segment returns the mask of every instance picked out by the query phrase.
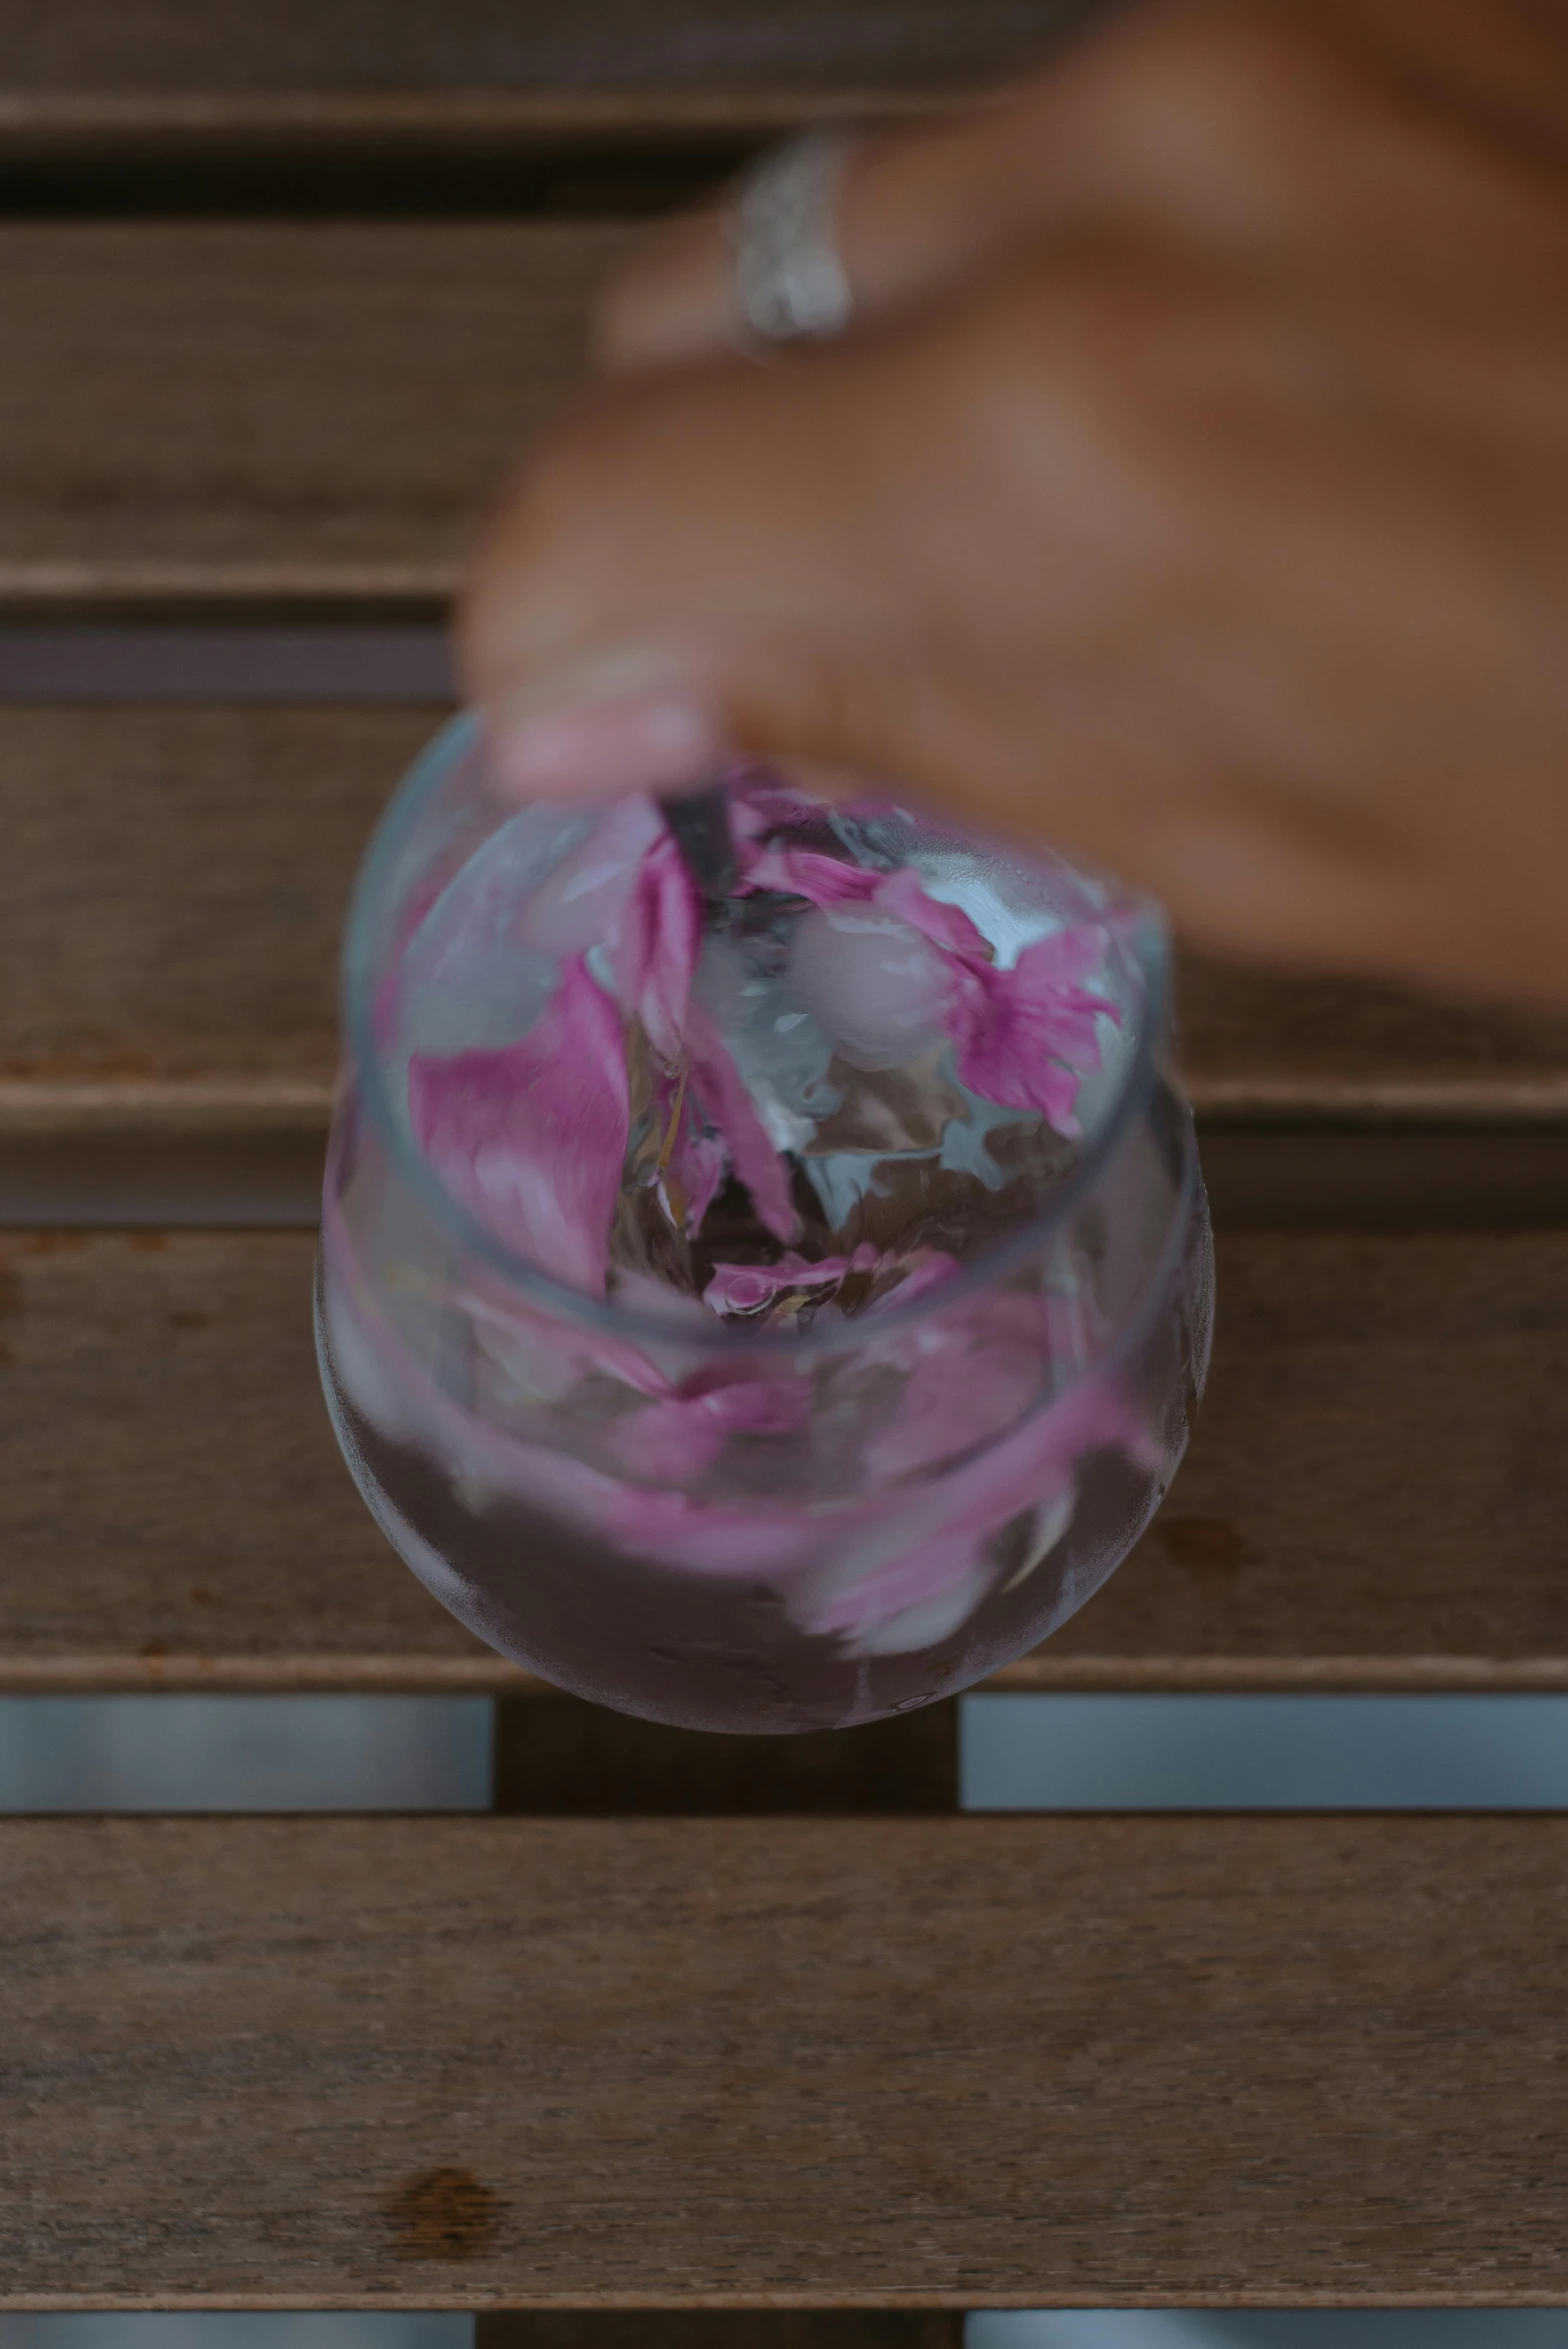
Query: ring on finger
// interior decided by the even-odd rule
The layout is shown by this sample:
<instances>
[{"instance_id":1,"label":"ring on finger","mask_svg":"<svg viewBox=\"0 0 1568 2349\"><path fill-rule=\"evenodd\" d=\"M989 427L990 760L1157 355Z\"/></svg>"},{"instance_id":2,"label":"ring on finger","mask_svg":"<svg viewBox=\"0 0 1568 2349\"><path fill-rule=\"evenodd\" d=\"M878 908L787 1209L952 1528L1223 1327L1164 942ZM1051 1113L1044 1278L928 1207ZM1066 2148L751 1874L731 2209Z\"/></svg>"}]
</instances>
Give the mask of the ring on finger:
<instances>
[{"instance_id":1,"label":"ring on finger","mask_svg":"<svg viewBox=\"0 0 1568 2349\"><path fill-rule=\"evenodd\" d=\"M766 154L740 181L728 212L727 231L731 251L733 300L743 338L770 345L803 339L828 339L843 333L854 313L854 295L839 247L838 212L843 176L856 142L846 133L819 130L805 133Z\"/></svg>"}]
</instances>

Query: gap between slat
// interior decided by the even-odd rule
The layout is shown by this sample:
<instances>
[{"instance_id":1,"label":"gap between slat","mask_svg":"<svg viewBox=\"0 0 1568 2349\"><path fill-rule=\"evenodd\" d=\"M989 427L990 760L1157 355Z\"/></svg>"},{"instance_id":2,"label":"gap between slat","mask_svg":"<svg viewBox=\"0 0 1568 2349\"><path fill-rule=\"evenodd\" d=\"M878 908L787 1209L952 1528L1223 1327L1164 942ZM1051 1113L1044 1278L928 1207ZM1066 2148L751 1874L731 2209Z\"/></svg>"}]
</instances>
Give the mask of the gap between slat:
<instances>
[{"instance_id":1,"label":"gap between slat","mask_svg":"<svg viewBox=\"0 0 1568 2349\"><path fill-rule=\"evenodd\" d=\"M243 1087L14 1084L0 1087L0 1228L315 1228L331 1093L327 1086L290 1086L287 1101ZM1216 1227L1230 1232L1319 1231L1541 1230L1560 1227L1568 1210L1568 1131L1545 1124L1484 1132L1435 1129L1344 1131L1215 1125L1199 1109L1200 1152Z\"/></svg>"},{"instance_id":2,"label":"gap between slat","mask_svg":"<svg viewBox=\"0 0 1568 2349\"><path fill-rule=\"evenodd\" d=\"M952 1713L940 1707L872 1728L798 1740L712 1738L631 1721L548 1691L503 1707L498 1739L493 1707L482 1698L147 1696L0 1699L0 1813L131 1812L486 1811L554 1817L935 1814L954 1807L971 1812L1568 1811L1568 1696L1415 1697L973 1696L959 1700L957 1773L946 1759Z\"/></svg>"}]
</instances>

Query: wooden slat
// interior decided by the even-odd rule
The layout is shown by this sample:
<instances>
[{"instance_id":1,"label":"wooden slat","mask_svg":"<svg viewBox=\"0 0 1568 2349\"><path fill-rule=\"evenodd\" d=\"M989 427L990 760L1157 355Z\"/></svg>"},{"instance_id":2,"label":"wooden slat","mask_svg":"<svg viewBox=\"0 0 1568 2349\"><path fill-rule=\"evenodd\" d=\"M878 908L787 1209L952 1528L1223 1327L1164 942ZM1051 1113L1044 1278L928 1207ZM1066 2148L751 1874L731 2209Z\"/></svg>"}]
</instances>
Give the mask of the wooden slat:
<instances>
[{"instance_id":1,"label":"wooden slat","mask_svg":"<svg viewBox=\"0 0 1568 2349\"><path fill-rule=\"evenodd\" d=\"M625 229L492 223L122 223L0 225L0 607L49 609L99 601L112 604L341 602L389 608L444 603L475 518L523 440L545 422L578 376L591 288L629 242Z\"/></svg>"},{"instance_id":2,"label":"wooden slat","mask_svg":"<svg viewBox=\"0 0 1568 2349\"><path fill-rule=\"evenodd\" d=\"M387 1549L339 1461L317 1389L310 1328L311 1241L307 1235L85 1234L0 1235L0 1486L0 1685L14 1689L179 1687L493 1687L498 1663L430 1598Z\"/></svg>"},{"instance_id":3,"label":"wooden slat","mask_svg":"<svg viewBox=\"0 0 1568 2349\"><path fill-rule=\"evenodd\" d=\"M1568 1944L1568 1822L1554 1818L1209 1818L551 1822L484 1819L14 1820L0 1824L0 2297L13 2306L839 2305L1553 2303L1568 2301L1564 1944Z\"/></svg>"},{"instance_id":4,"label":"wooden slat","mask_svg":"<svg viewBox=\"0 0 1568 2349\"><path fill-rule=\"evenodd\" d=\"M1568 1559L1568 1450L1563 1439L1568 1373L1568 1233L1386 1237L1317 1235L1235 1237L1220 1245L1215 1365L1192 1448L1165 1507L1129 1564L1053 1640L1008 1675L1015 1686L1374 1687L1568 1687L1563 1578Z\"/></svg>"},{"instance_id":5,"label":"wooden slat","mask_svg":"<svg viewBox=\"0 0 1568 2349\"><path fill-rule=\"evenodd\" d=\"M1077 10L1059 0L1023 8L1010 0L849 0L827 9L807 0L593 0L568 12L545 0L381 0L371 26L354 0L273 0L263 8L200 0L55 0L7 21L5 124L129 120L177 127L204 112L244 123L267 119L267 109L380 110L391 122L435 119L482 99L505 121L504 101L616 97L651 113L674 96L878 105L894 94L944 97L956 85L980 86L1027 63Z\"/></svg>"},{"instance_id":6,"label":"wooden slat","mask_svg":"<svg viewBox=\"0 0 1568 2349\"><path fill-rule=\"evenodd\" d=\"M1559 1125L1568 1119L1568 1016L1561 1011L1491 1003L1457 1002L1405 987L1346 979L1309 979L1187 956L1182 965L1178 994L1182 1059L1187 1085L1199 1113L1216 1123L1286 1124L1308 1117L1352 1125L1397 1120L1435 1125L1480 1121Z\"/></svg>"},{"instance_id":7,"label":"wooden slat","mask_svg":"<svg viewBox=\"0 0 1568 2349\"><path fill-rule=\"evenodd\" d=\"M342 915L355 863L392 784L442 716L436 709L108 707L0 707L6 855L0 862L0 1141L149 1137L267 1151L292 1136L304 1155L306 1212L328 1111L336 1050L335 966ZM1348 1109L1389 1122L1548 1125L1568 1117L1568 1017L1443 1004L1385 989L1296 981L1188 962L1181 974L1182 1052L1200 1114L1232 1126L1344 1121Z\"/></svg>"},{"instance_id":8,"label":"wooden slat","mask_svg":"<svg viewBox=\"0 0 1568 2349\"><path fill-rule=\"evenodd\" d=\"M323 607L437 605L449 592L468 533L520 441L546 420L578 377L591 285L627 244L622 229L520 225L138 224L0 227L0 274L13 292L0 317L0 605L37 610L87 604ZM1234 1122L1312 1117L1561 1122L1568 1117L1568 1022L1560 1015L1433 1005L1399 990L1265 980L1192 966L1183 988L1186 1062L1199 1111ZM301 762L294 794L266 846L281 887L340 904L351 847L415 736L407 717L340 721L335 738L317 714L78 716L32 711L0 715L7 779L45 852L43 864L15 864L8 894L57 890L95 916L92 887L49 867L52 792L80 807L107 761L157 821L177 796L201 811L192 850L212 859L207 894L236 891L220 828L260 777ZM203 1074L212 1115L258 1111L274 1122L318 1115L328 1077L320 1024L307 1040L274 1019ZM106 1038L99 1060L148 1082L179 1077L181 1104L144 1097L149 1119L194 1106L190 1039ZM5 1087L31 1051L66 1074L55 1040L16 1034L40 992L24 978L19 1012L0 993L0 1120L39 1114ZM83 970L103 974L142 912L135 890ZM319 842L296 815L306 774L333 794ZM297 967L321 989L330 955L328 920ZM50 1108L89 1121L99 1112L81 1092ZM62 1017L91 1030L78 990ZM252 933L270 952L277 940L264 921ZM133 1106L123 1090L109 1106L118 1119ZM308 848L314 884L297 878Z\"/></svg>"},{"instance_id":9,"label":"wooden slat","mask_svg":"<svg viewBox=\"0 0 1568 2349\"><path fill-rule=\"evenodd\" d=\"M1563 1529L1568 1517L1562 1398L1568 1387L1568 1233L1404 1237L1248 1236L1222 1241L1216 1365L1192 1452L1161 1518L1105 1591L1049 1643L992 1684L1018 1688L1568 1688ZM511 1690L529 1684L452 1623L386 1548L337 1459L317 1389L307 1313L312 1242L306 1234L48 1234L0 1237L0 1687L18 1691L167 1688Z\"/></svg>"},{"instance_id":10,"label":"wooden slat","mask_svg":"<svg viewBox=\"0 0 1568 2349\"><path fill-rule=\"evenodd\" d=\"M67 1129L73 1121L180 1126L297 1119L323 1131L337 1052L336 956L353 871L391 786L444 716L439 709L0 708L0 789L4 793L6 853L0 868L0 1127Z\"/></svg>"}]
</instances>

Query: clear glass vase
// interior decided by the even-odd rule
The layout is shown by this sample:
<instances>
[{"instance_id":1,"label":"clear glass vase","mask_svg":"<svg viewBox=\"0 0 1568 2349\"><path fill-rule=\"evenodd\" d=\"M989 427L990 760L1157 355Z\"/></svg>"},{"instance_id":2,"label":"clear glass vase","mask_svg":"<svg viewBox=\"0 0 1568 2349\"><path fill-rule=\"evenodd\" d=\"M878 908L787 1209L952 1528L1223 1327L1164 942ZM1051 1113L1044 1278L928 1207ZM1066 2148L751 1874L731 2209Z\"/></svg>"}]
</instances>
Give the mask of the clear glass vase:
<instances>
[{"instance_id":1,"label":"clear glass vase","mask_svg":"<svg viewBox=\"0 0 1568 2349\"><path fill-rule=\"evenodd\" d=\"M493 788L477 733L463 721L434 744L389 808L361 873L345 954L346 1063L328 1164L316 1301L322 1378L341 1445L366 1501L395 1548L438 1598L489 1643L562 1687L642 1717L718 1730L790 1733L864 1722L951 1695L1044 1638L1104 1582L1151 1518L1181 1457L1208 1360L1213 1253L1190 1116L1166 1069L1168 945L1151 909L1050 859L1025 858L891 809L865 835L944 903L977 909L1001 948L1093 921L1105 1047L1056 1127L977 1104L942 1058L930 1080L958 1110L942 1129L923 1130L903 1072L850 1075L833 1059L835 1115L813 1125L798 1103L822 1098L825 1047L754 1079L771 1131L795 1136L801 1246L744 1235L725 1263L725 1194L688 1241L669 1212L663 1095L637 1082L610 1270L585 1283L568 1244L518 1253L419 1145L408 1099L418 1056L498 1049L539 1028L558 973L520 934L518 912L581 846L592 817L570 808L519 809ZM756 916L698 984L742 1071L762 1066L743 1031L761 989L724 979L788 956ZM820 972L842 946L786 896L781 919L802 968L798 997L766 994L768 1035L821 1036ZM855 1115L877 1127L876 1151L843 1146Z\"/></svg>"}]
</instances>

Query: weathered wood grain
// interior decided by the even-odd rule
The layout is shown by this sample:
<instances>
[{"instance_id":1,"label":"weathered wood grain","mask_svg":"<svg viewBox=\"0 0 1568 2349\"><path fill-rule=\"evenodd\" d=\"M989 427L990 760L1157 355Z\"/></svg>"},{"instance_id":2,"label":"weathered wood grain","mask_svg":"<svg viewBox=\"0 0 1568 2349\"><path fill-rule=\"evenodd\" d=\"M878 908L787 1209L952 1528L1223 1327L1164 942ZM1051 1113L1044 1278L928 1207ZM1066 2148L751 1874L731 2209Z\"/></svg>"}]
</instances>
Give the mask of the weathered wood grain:
<instances>
[{"instance_id":1,"label":"weathered wood grain","mask_svg":"<svg viewBox=\"0 0 1568 2349\"><path fill-rule=\"evenodd\" d=\"M580 374L591 289L629 242L625 228L504 223L126 222L0 224L0 605L46 607L76 601L352 601L389 606L446 600L474 522L522 443L550 417Z\"/></svg>"},{"instance_id":2,"label":"weathered wood grain","mask_svg":"<svg viewBox=\"0 0 1568 2349\"><path fill-rule=\"evenodd\" d=\"M352 873L393 784L444 714L437 710L112 707L75 709L0 708L0 780L7 848L0 865L0 1122L62 1125L116 1112L178 1123L324 1119L337 1052L336 957Z\"/></svg>"},{"instance_id":3,"label":"weathered wood grain","mask_svg":"<svg viewBox=\"0 0 1568 2349\"><path fill-rule=\"evenodd\" d=\"M1562 1397L1568 1390L1568 1233L1389 1237L1293 1235L1222 1238L1216 1364L1192 1451L1161 1518L1104 1592L1050 1642L993 1684L1016 1687L1299 1687L1568 1688L1568 1618L1563 1601L1568 1488ZM317 1389L307 1313L312 1242L304 1233L46 1234L0 1234L0 1687L25 1691L159 1687L519 1690L530 1684L453 1623L387 1549L337 1459Z\"/></svg>"},{"instance_id":4,"label":"weathered wood grain","mask_svg":"<svg viewBox=\"0 0 1568 2349\"><path fill-rule=\"evenodd\" d=\"M306 1235L86 1234L0 1235L0 1684L14 1688L203 1686L459 1688L495 1683L495 1660L435 1603L388 1549L342 1467L319 1395L309 1326L312 1243Z\"/></svg>"},{"instance_id":5,"label":"weathered wood grain","mask_svg":"<svg viewBox=\"0 0 1568 2349\"><path fill-rule=\"evenodd\" d=\"M1568 1554L1568 1234L1466 1235L1378 1237L1314 1234L1221 1240L1215 1360L1195 1439L1166 1506L1134 1556L1094 1601L1010 1676L1017 1686L1568 1686L1564 1580Z\"/></svg>"},{"instance_id":6,"label":"weathered wood grain","mask_svg":"<svg viewBox=\"0 0 1568 2349\"><path fill-rule=\"evenodd\" d=\"M1568 1017L1560 1010L1454 1000L1392 984L1274 972L1187 954L1180 966L1177 999L1184 1076L1198 1112L1216 1123L1287 1124L1307 1116L1352 1125L1398 1118L1436 1125L1474 1120L1562 1124L1568 1117Z\"/></svg>"},{"instance_id":7,"label":"weathered wood grain","mask_svg":"<svg viewBox=\"0 0 1568 2349\"><path fill-rule=\"evenodd\" d=\"M0 1822L0 2297L13 2306L825 2305L1550 2303L1567 2301L1568 1822L1553 1818L1209 1818L930 1821L86 1820Z\"/></svg>"},{"instance_id":8,"label":"weathered wood grain","mask_svg":"<svg viewBox=\"0 0 1568 2349\"><path fill-rule=\"evenodd\" d=\"M1027 62L1075 12L1059 0L1024 7L1015 0L847 0L839 6L796 0L596 0L567 12L546 0L381 0L370 19L354 0L272 0L262 8L234 0L54 0L50 7L15 5L4 10L7 94L14 111L113 98L153 108L300 98L353 100L395 94L427 99L613 91L645 100L662 92L879 94L891 88L941 95L957 83L982 84Z\"/></svg>"},{"instance_id":9,"label":"weathered wood grain","mask_svg":"<svg viewBox=\"0 0 1568 2349\"><path fill-rule=\"evenodd\" d=\"M0 1136L298 1136L314 1151L325 1128L336 1053L335 968L340 926L356 860L392 786L443 713L433 708L113 706L0 708L0 793L7 843L0 869ZM1201 1116L1235 1125L1366 1120L1545 1126L1568 1118L1568 1017L1444 1003L1382 988L1302 981L1187 961L1179 976L1182 1057Z\"/></svg>"}]
</instances>

